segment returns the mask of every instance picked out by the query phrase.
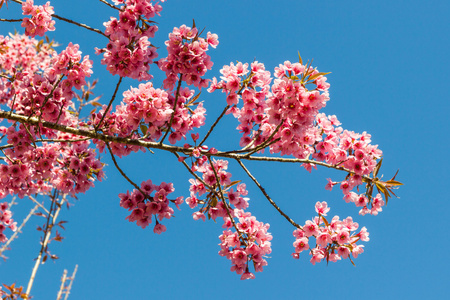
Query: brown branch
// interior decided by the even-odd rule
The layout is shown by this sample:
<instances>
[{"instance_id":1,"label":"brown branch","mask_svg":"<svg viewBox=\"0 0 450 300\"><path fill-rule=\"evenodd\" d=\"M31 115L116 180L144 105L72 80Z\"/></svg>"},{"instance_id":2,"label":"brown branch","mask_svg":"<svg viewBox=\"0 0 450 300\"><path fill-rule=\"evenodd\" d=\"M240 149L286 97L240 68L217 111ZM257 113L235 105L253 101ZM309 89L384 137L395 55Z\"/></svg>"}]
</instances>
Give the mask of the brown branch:
<instances>
[{"instance_id":1,"label":"brown branch","mask_svg":"<svg viewBox=\"0 0 450 300\"><path fill-rule=\"evenodd\" d=\"M256 179L239 159L236 159L237 161L250 178L251 178L261 191L273 207L294 226L300 229L302 229L302 227L296 223L287 215L282 211L279 207L270 197L265 190Z\"/></svg>"},{"instance_id":2,"label":"brown branch","mask_svg":"<svg viewBox=\"0 0 450 300\"><path fill-rule=\"evenodd\" d=\"M114 164L117 169L124 178L138 190L143 194L145 198L148 198L148 195L140 189L138 185L131 180L122 170L118 165L111 148L110 149L109 143L106 143L106 145L108 149Z\"/></svg>"},{"instance_id":3,"label":"brown branch","mask_svg":"<svg viewBox=\"0 0 450 300\"><path fill-rule=\"evenodd\" d=\"M113 102L115 98L120 85L123 78L124 77L120 77L120 78L117 84L116 85L115 90L109 103L100 121L95 128L96 132L99 129L106 115L111 107L112 103Z\"/></svg>"},{"instance_id":4,"label":"brown branch","mask_svg":"<svg viewBox=\"0 0 450 300\"><path fill-rule=\"evenodd\" d=\"M175 100L173 110L173 114L172 112L171 118L169 122L167 130L160 142L161 145L168 134L171 128L176 110L178 99L180 87L181 87L182 77L183 74L180 74L180 76L177 87L176 92Z\"/></svg>"},{"instance_id":5,"label":"brown branch","mask_svg":"<svg viewBox=\"0 0 450 300\"><path fill-rule=\"evenodd\" d=\"M24 20L22 19L6 19L0 18L0 22L21 22Z\"/></svg>"},{"instance_id":6,"label":"brown branch","mask_svg":"<svg viewBox=\"0 0 450 300\"><path fill-rule=\"evenodd\" d=\"M163 144L159 142L150 142L137 139L124 138L120 137L102 134L89 130L75 128L45 121L38 122L40 121L35 117L28 117L3 111L0 111L0 118L12 120L17 122L43 126L43 127L59 131L100 140L106 143L109 142L113 142L122 144L133 145L147 148L158 149L174 153L176 152L189 155L193 152L194 148L187 148ZM346 172L352 174L356 174L355 172L340 166L328 164L327 163L308 159L289 158L277 157L253 156L246 156L246 154L239 154L239 150L224 152L219 152L212 154L207 151L200 150L202 155L227 158L246 160L276 162L289 163L312 164ZM362 176L365 180L372 181L373 179L367 176Z\"/></svg>"},{"instance_id":7,"label":"brown branch","mask_svg":"<svg viewBox=\"0 0 450 300\"><path fill-rule=\"evenodd\" d=\"M220 120L224 115L229 108L231 106L227 105L224 109L220 115L215 121L212 125L209 130L205 136L199 144L198 147L202 146L203 144L212 132L213 130Z\"/></svg>"},{"instance_id":8,"label":"brown branch","mask_svg":"<svg viewBox=\"0 0 450 300\"><path fill-rule=\"evenodd\" d=\"M104 0L98 0L101 2L112 8L117 10L122 11L121 9L115 6Z\"/></svg>"},{"instance_id":9,"label":"brown branch","mask_svg":"<svg viewBox=\"0 0 450 300\"><path fill-rule=\"evenodd\" d=\"M226 209L228 217L229 217L232 223L243 243L247 246L247 242L246 242L244 237L242 236L242 232L238 229L233 217L232 216L230 212L231 208L226 201L223 193L218 175L215 169L212 161L210 157L208 157L209 162L212 169L214 173L218 187L219 191L219 195Z\"/></svg>"}]
</instances>

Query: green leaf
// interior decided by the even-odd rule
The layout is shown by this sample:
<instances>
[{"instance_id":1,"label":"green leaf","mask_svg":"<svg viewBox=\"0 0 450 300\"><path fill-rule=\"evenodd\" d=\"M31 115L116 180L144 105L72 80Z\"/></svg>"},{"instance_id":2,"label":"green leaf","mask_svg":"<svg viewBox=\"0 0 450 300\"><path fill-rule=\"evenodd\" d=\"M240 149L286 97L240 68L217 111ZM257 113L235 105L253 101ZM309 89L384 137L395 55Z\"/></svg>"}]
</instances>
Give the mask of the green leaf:
<instances>
[{"instance_id":1,"label":"green leaf","mask_svg":"<svg viewBox=\"0 0 450 300\"><path fill-rule=\"evenodd\" d=\"M148 127L143 124L142 125L141 123L140 128L144 135L147 133Z\"/></svg>"}]
</instances>

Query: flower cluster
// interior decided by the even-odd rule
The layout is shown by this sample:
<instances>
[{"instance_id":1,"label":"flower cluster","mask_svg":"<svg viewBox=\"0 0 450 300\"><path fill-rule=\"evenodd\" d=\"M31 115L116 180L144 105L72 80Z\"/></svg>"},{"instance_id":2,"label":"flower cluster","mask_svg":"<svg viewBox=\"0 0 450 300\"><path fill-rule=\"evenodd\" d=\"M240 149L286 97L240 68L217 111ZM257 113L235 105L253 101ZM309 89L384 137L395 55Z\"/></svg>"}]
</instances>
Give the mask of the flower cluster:
<instances>
[{"instance_id":1,"label":"flower cluster","mask_svg":"<svg viewBox=\"0 0 450 300\"><path fill-rule=\"evenodd\" d=\"M313 265L324 260L335 262L342 259L350 259L350 254L355 258L360 254L364 252L363 245L357 245L357 241L369 241L369 234L364 226L357 234L356 231L359 227L358 223L354 222L350 216L341 221L337 215L330 222L325 218L330 209L325 201L316 203L315 208L318 215L311 221L306 221L304 226L294 231L293 234L296 239L293 245L295 249L293 257L297 259L302 251L309 250L311 257L310 261ZM309 244L311 236L315 238L315 245L312 249Z\"/></svg>"},{"instance_id":2,"label":"flower cluster","mask_svg":"<svg viewBox=\"0 0 450 300\"><path fill-rule=\"evenodd\" d=\"M56 188L65 193L73 195L87 190L94 185L95 179L101 180L103 176L103 165L96 157L95 149L89 148L90 141L81 141L70 143L43 143L41 147L35 144L38 135L35 128L26 129L21 123L17 128L13 126L7 128L1 127L0 132L5 132L10 148L5 149L4 153L9 159L0 165L1 175L0 190L7 194L16 194L20 197L37 193L45 193L50 192L52 188ZM46 134L60 140L72 140L78 137L74 135L65 133L53 133L48 130Z\"/></svg>"},{"instance_id":3,"label":"flower cluster","mask_svg":"<svg viewBox=\"0 0 450 300\"><path fill-rule=\"evenodd\" d=\"M0 104L10 103L7 106L12 107L14 96L16 93L16 88L20 89L22 85L20 81L24 77L28 78L28 74L33 74L37 72L41 72L50 66L52 58L56 55L56 52L46 43L39 44L37 40L21 35L15 34L17 35L5 36L0 36L0 68L3 74L10 77L15 77L17 81L12 82L12 81L4 77L0 77Z\"/></svg>"},{"instance_id":4,"label":"flower cluster","mask_svg":"<svg viewBox=\"0 0 450 300\"><path fill-rule=\"evenodd\" d=\"M54 24L56 23L52 19L51 15L55 13L52 6L50 6L50 2L47 2L44 6L38 5L40 6L34 5L34 0L28 0L22 3L23 15L31 15L31 19L27 17L23 18L22 27L25 27L25 34L31 37L35 37L36 35L43 36L46 31L54 31L55 29Z\"/></svg>"},{"instance_id":5,"label":"flower cluster","mask_svg":"<svg viewBox=\"0 0 450 300\"><path fill-rule=\"evenodd\" d=\"M9 203L5 202L4 203L0 203L0 244L4 243L8 240L6 236L3 232L5 231L5 229L9 227L12 231L16 231L17 227L17 223L12 219L12 214L10 210L8 208L8 204ZM0 198L1 198L5 197L3 196L0 190ZM0 290L0 294L1 296L1 292Z\"/></svg>"},{"instance_id":6,"label":"flower cluster","mask_svg":"<svg viewBox=\"0 0 450 300\"><path fill-rule=\"evenodd\" d=\"M140 189L135 189L131 192L123 193L119 194L120 202L120 206L131 211L130 215L125 218L132 222L136 222L137 225L144 228L152 223L152 217L155 216L155 223L154 232L159 234L166 231L166 226L158 222L165 218L169 219L173 216L174 210L168 205L172 201L178 208L179 204L183 203L183 197L179 197L174 200L170 200L166 197L175 190L172 183L167 183L163 182L159 185L154 185L150 179L141 183ZM152 197L152 192L155 192Z\"/></svg>"},{"instance_id":7,"label":"flower cluster","mask_svg":"<svg viewBox=\"0 0 450 300\"><path fill-rule=\"evenodd\" d=\"M108 111L104 119L99 128L105 133L121 137L142 138L149 141L155 141L159 139L164 131L170 130L169 142L173 144L177 141L186 136L186 134L194 128L198 128L204 124L206 110L203 108L203 104L199 103L195 109L193 101L194 91L187 88L183 88L178 91L173 91L169 93L161 89L155 89L150 81L144 84L140 84L138 88L132 88L123 93L123 102L117 106L114 112ZM120 157L128 155L132 151L138 151L140 147L111 143L113 153ZM102 110L97 113L92 115L92 121L87 124L98 126L105 112L106 106ZM103 141L95 141L99 146L102 152L105 145ZM178 92L178 96L174 93Z\"/></svg>"},{"instance_id":8,"label":"flower cluster","mask_svg":"<svg viewBox=\"0 0 450 300\"><path fill-rule=\"evenodd\" d=\"M385 204L380 194L373 198L362 194L357 194L351 190L362 184L363 176L367 175L373 172L377 165L377 160L381 158L382 152L377 145L371 145L371 135L365 132L358 134L352 131L345 130L341 127L337 127L341 124L335 116L327 116L324 114L318 114L316 118L316 123L323 133L323 139L315 145L315 152L311 155L315 160L325 162L331 165L340 165L350 171L346 179L339 183L344 195L344 199L347 203L352 201L357 206L362 208L359 213L362 215L368 214L377 215ZM330 190L339 182L334 182L329 179L326 189Z\"/></svg>"},{"instance_id":9,"label":"flower cluster","mask_svg":"<svg viewBox=\"0 0 450 300\"><path fill-rule=\"evenodd\" d=\"M148 20L158 14L162 9L159 4L153 4L146 0L128 0L124 1L116 1L116 4L126 4L121 8L118 19L111 16L110 21L104 23L105 28L105 34L110 40L106 47L102 49L97 49L97 54L104 53L101 63L107 66L107 70L113 75L117 74L122 77L128 77L140 80L149 80L153 78L148 72L153 61L157 57L156 48L152 46L148 39L153 38L155 33L159 28L155 25L150 25L154 22Z\"/></svg>"},{"instance_id":10,"label":"flower cluster","mask_svg":"<svg viewBox=\"0 0 450 300\"><path fill-rule=\"evenodd\" d=\"M213 64L210 58L206 53L210 45L215 48L218 44L218 39L216 34L212 34L208 31L206 40L200 37L196 27L192 28L183 25L179 28L174 28L173 32L169 34L169 40L165 43L167 47L168 56L158 61L159 68L167 74L164 80L164 88L173 90L178 80L178 73L181 77L188 85L193 85L199 88L208 87L208 80L201 77L205 75L206 71L211 69Z\"/></svg>"},{"instance_id":11,"label":"flower cluster","mask_svg":"<svg viewBox=\"0 0 450 300\"><path fill-rule=\"evenodd\" d=\"M202 208L193 214L193 218L197 220L201 219L205 221L207 213L208 218L215 220L219 217L222 218L224 223L222 227L225 229L220 237L220 248L219 255L223 256L231 260L232 265L231 270L241 275L241 279L252 279L256 276L249 271L249 265L252 261L255 272L261 272L268 262L263 258L272 252L271 245L272 235L268 233L269 225L258 221L248 212L244 212L248 205L246 185L235 182L231 182L231 173L227 172L228 162L223 160L215 160L208 164L206 156L202 156L197 158L193 166L192 170L202 173L202 180L196 179L190 179L190 197L186 198L186 202L192 209L202 204ZM200 199L201 196L206 194L205 199ZM232 187L236 185L236 190ZM236 231L231 230L233 227Z\"/></svg>"},{"instance_id":12,"label":"flower cluster","mask_svg":"<svg viewBox=\"0 0 450 300\"><path fill-rule=\"evenodd\" d=\"M0 37L0 45L5 45L6 52L0 58L0 68L10 78L0 77L1 94L0 103L5 104L15 113L27 116L35 116L46 121L75 127L80 125L72 100L75 95L74 89L81 89L92 72L92 63L86 55L83 59L78 45L69 44L59 55L51 47L51 43L42 43L24 36L15 35L8 38ZM0 127L0 139L5 139L8 144L2 150L6 158L0 165L1 172L0 189L2 194L15 194L21 197L37 193L47 193L54 188L71 195L83 192L92 187L95 180L103 179L102 163L96 158L95 150L89 147L90 141L75 141L80 138L75 135L60 132L43 127L30 126L18 123L8 127ZM51 142L55 139L72 142Z\"/></svg>"},{"instance_id":13,"label":"flower cluster","mask_svg":"<svg viewBox=\"0 0 450 300\"><path fill-rule=\"evenodd\" d=\"M314 126L315 117L318 113L319 109L323 108L329 99L328 92L329 85L323 75L313 68L304 66L300 63L292 63L287 61L275 69L275 79L273 84L270 88L271 79L270 73L266 71L263 64L256 62L252 63L250 72L247 64L238 63L225 66L221 71L222 75L220 83L214 78L209 90L211 92L217 89L222 89L227 95L227 104L232 106L229 111L241 122L237 128L243 133L240 145L261 150L266 146L270 146L270 150L273 154L279 152L283 155L292 155L298 158L304 158L314 152L314 144L321 139L320 129ZM242 108L236 108L240 98L244 101ZM311 84L316 85L312 91L306 87Z\"/></svg>"},{"instance_id":14,"label":"flower cluster","mask_svg":"<svg viewBox=\"0 0 450 300\"><path fill-rule=\"evenodd\" d=\"M258 146L265 140L260 129L263 127L271 127L267 122L267 116L266 112L267 106L265 99L269 96L271 78L270 72L266 71L263 64L257 62L253 62L249 71L247 63L243 64L239 61L235 66L232 62L229 66L225 66L221 69L222 77L218 83L215 77L208 91L212 92L217 89L220 89L227 94L227 104L231 107L228 112L233 114L241 124L237 127L243 135L241 139L240 145L245 146L250 144L254 138L252 146ZM243 102L243 106L239 109L237 105L242 97ZM271 130L265 130L265 134Z\"/></svg>"},{"instance_id":15,"label":"flower cluster","mask_svg":"<svg viewBox=\"0 0 450 300\"><path fill-rule=\"evenodd\" d=\"M271 245L272 235L268 231L270 225L257 221L255 217L248 212L243 211L235 208L233 216L237 218L239 222L235 224L238 231L233 233L231 230L226 230L219 236L221 249L218 254L231 260L232 266L231 271L241 275L241 280L250 279L254 279L255 275L249 271L249 265L252 261L255 272L262 272L267 263L264 257L272 252ZM229 225L231 221L226 220Z\"/></svg>"}]
</instances>

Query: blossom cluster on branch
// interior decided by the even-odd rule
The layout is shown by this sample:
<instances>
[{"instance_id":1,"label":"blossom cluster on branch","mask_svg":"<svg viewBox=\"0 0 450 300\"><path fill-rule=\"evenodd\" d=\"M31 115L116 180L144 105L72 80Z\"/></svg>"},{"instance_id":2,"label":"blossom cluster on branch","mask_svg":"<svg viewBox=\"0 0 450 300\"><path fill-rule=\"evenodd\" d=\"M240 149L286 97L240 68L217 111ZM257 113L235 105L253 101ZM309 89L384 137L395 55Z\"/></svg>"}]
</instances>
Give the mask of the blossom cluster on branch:
<instances>
[{"instance_id":1,"label":"blossom cluster on branch","mask_svg":"<svg viewBox=\"0 0 450 300\"><path fill-rule=\"evenodd\" d=\"M151 19L162 12L161 4L147 0L125 0L101 1L119 12L118 18L113 16L106 22L104 32L55 15L49 2L43 6L35 6L32 0L28 0L22 4L24 14L33 16L22 20L26 35L0 36L0 117L4 126L0 126L0 199L9 195L28 196L39 193L50 198L52 210L58 205L55 194L75 196L94 186L95 181L104 179L104 163L100 153L109 152L117 170L135 189L119 194L120 206L128 210L127 220L145 228L154 221L153 232L160 234L168 229L161 221L174 217L173 204L178 208L185 202L194 211L193 220L222 219L223 232L219 237L219 255L231 260L231 271L241 275L241 279L252 279L268 264L267 259L271 251L272 235L268 232L269 224L259 221L250 213L247 186L241 180L233 181L228 159L234 159L261 191L270 204L295 228L294 258L299 258L302 251L309 251L312 263L355 258L364 251L357 241L369 241L367 229L358 225L351 217L326 219L329 208L327 202L316 202L318 216L300 226L282 210L245 166L242 160L278 161L296 163L308 170L322 166L345 172L341 181L329 180L325 188L330 190L336 185L340 186L346 202L352 202L361 209L360 214L377 215L393 194L392 189L402 184L394 179L383 181L378 176L383 152L371 143L371 135L365 132L361 134L344 129L336 116L327 116L320 111L330 99L326 73L319 71L299 56L299 62L286 61L270 72L263 63L256 61L250 64L239 62L223 66L220 78L207 79L206 74L214 65L207 51L218 46L218 35L200 32L194 22L192 27L182 25L173 29L166 42L167 56L155 61L158 56L157 49L150 41L159 29ZM94 64L87 56L82 56L79 45L71 43L58 53L53 42L36 41L33 37L55 29L51 16L101 34L106 39L103 48L96 48L96 54L103 54L101 62L111 74L119 78L109 102L102 104L89 99L94 85L89 82ZM171 152L190 174L189 197L169 197L175 190L172 182L154 184L150 178L138 185L120 167L115 157L121 158L135 152L153 149ZM232 115L239 121L237 128L241 135L238 148L220 150L204 145L210 135L216 133L216 126L225 115ZM205 126L206 108L200 97L201 88L222 93L224 110L201 139L196 129ZM7 203L0 204L0 243L6 243L5 227L15 228ZM151 63L156 63L165 76L162 88L155 88L150 71ZM144 82L123 92L121 100L116 100L123 77ZM97 106L84 119L80 110L91 104ZM46 226L46 240L51 232L51 226ZM47 213L48 225L53 216ZM269 157L260 156L267 150ZM184 142L190 137L192 142Z\"/></svg>"}]
</instances>

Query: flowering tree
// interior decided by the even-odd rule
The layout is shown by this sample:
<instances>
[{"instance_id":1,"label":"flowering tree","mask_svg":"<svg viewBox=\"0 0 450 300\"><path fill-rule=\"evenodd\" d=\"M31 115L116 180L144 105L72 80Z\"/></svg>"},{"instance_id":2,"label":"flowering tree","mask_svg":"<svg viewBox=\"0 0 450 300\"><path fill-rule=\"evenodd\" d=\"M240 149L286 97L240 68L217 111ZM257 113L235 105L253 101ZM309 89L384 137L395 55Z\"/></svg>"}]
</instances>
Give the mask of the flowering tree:
<instances>
[{"instance_id":1,"label":"flowering tree","mask_svg":"<svg viewBox=\"0 0 450 300\"><path fill-rule=\"evenodd\" d=\"M207 79L206 73L214 65L207 51L219 45L217 34L200 30L195 25L175 27L165 43L167 56L158 59L158 51L151 41L158 29L154 20L162 11L161 3L145 0L99 0L114 10L115 14L105 21L103 31L57 15L50 4L35 5L33 1L1 0L0 5L22 4L24 19L0 19L4 22L21 22L25 35L0 36L0 131L1 149L0 198L10 195L30 199L37 204L29 215L37 214L45 217L41 247L26 289L5 284L0 294L5 299L29 298L39 265L48 258L58 258L47 248L51 240L62 241L56 227L63 227L64 222L57 220L60 211L68 199L86 191L104 178L104 163L98 154L105 153L110 156L116 169L129 183L132 189L118 195L120 206L129 211L127 219L143 228L150 226L159 234L165 232L168 221L185 201L193 211L193 219L221 221L224 229L219 238L219 255L230 260L232 271L240 275L240 279L251 279L268 264L267 257L272 252L269 225L256 219L249 211L247 182L254 183L274 209L293 226L293 259L309 255L311 264L355 258L364 251L361 242L369 242L369 232L350 218L328 217L330 209L325 201L315 203L316 215L302 224L296 223L287 212L281 209L246 166L247 161L281 162L299 164L311 173L313 168L324 167L342 171L342 178L328 179L327 190L339 185L346 201L360 207L360 215L377 215L393 193L392 189L402 184L394 179L384 180L378 175L382 161L382 151L371 143L371 135L343 129L336 116L328 116L320 112L329 99L327 73L319 71L299 56L296 62L284 61L271 74L260 61L231 63L222 67L220 78ZM91 99L96 81L89 81L92 74L92 62L88 56L83 56L79 46L71 43L58 54L49 38L37 41L36 37L55 30L55 18L101 35L105 41L103 48L94 50L103 57L101 62L117 80L110 99L101 105L98 98ZM118 159L137 151L165 151L173 154L175 162L184 165L191 189L180 193L189 197L172 196L175 190L173 183L155 182L147 178L137 183L122 170ZM238 149L219 149L205 145L211 134L220 134L215 127L226 115L236 118L241 136ZM0 254L4 252L28 218L18 228L11 211L11 203L5 202L0 205ZM205 125L206 111L200 95L204 89L222 99L224 108L203 137L196 130ZM131 78L142 83L124 92L121 100L118 94L123 78ZM158 69L165 73L163 88L156 88L152 83L152 74ZM232 178L232 168L241 168L249 178ZM60 296L69 290L74 274L61 285ZM46 199L42 205L36 198L36 194Z\"/></svg>"}]
</instances>

